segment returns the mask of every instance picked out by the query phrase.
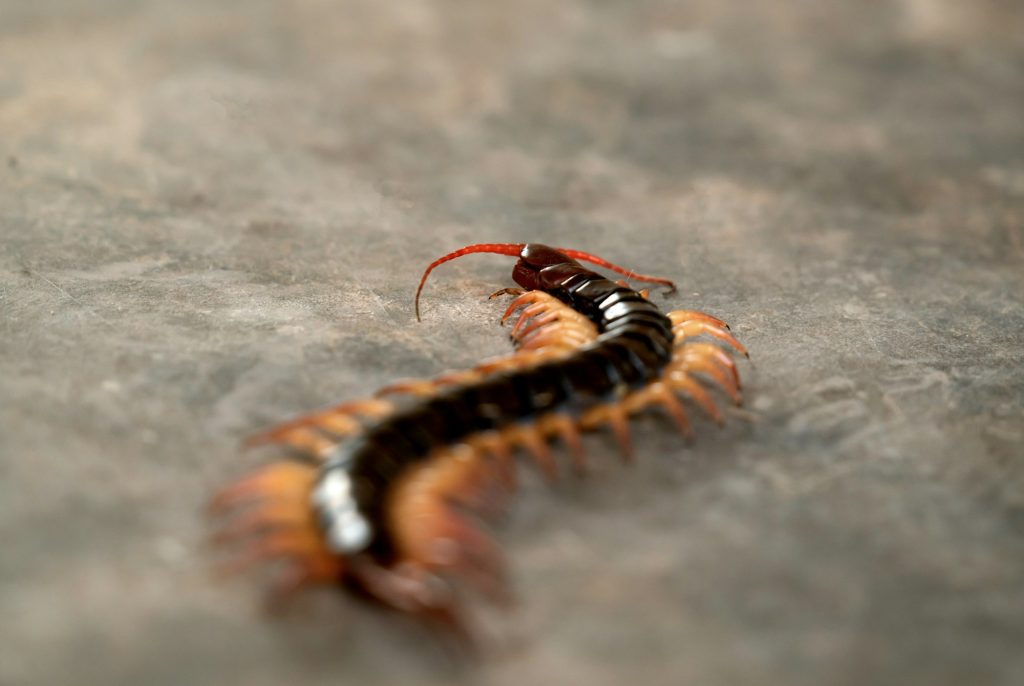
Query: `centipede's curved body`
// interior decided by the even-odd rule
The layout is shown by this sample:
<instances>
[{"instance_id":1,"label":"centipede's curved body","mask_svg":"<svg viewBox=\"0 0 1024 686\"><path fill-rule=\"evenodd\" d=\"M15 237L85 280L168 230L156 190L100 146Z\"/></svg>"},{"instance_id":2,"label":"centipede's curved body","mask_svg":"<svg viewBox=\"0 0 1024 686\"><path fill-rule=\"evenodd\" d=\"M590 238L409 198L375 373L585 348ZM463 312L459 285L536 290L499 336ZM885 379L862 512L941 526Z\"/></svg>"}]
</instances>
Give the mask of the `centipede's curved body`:
<instances>
[{"instance_id":1,"label":"centipede's curved body","mask_svg":"<svg viewBox=\"0 0 1024 686\"><path fill-rule=\"evenodd\" d=\"M289 461L273 464L223 490L214 500L214 509L237 512L217 534L219 540L249 539L250 545L227 567L238 570L264 558L288 558L292 563L276 588L283 593L313 582L345 582L390 606L459 627L452 587L436 580L459 576L495 600L506 597L501 563L493 541L465 517L465 509L484 516L497 510L515 483L514 447L527 450L546 474L555 479L559 470L548 443L557 437L566 443L578 472L586 467L579 433L609 424L626 456L631 454L627 416L649 406L660 405L688 435L690 422L677 393L684 393L719 422L722 417L703 382L708 379L739 403L739 381L733 361L721 346L690 339L705 333L746 354L721 321L703 313L684 311L663 314L645 295L585 267L578 260L591 261L632 277L674 287L667 280L633 274L591 255L534 244L491 244L465 247L434 262L424 274L416 300L432 268L471 251L518 256L512 277L521 288L502 320L521 313L512 331L515 354L436 379L398 382L370 400L349 403L281 425L255 440L288 445L312 458L312 463ZM380 396L398 393L413 397L401 404Z\"/></svg>"}]
</instances>

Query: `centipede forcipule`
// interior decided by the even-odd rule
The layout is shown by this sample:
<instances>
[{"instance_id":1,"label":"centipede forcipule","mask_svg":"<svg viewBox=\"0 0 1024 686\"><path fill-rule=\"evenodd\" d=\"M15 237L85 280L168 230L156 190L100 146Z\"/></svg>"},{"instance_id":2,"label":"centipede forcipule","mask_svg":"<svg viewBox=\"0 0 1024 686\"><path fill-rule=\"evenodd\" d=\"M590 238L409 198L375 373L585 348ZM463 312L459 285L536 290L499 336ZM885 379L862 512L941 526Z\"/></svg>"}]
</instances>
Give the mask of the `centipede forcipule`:
<instances>
[{"instance_id":1,"label":"centipede forcipule","mask_svg":"<svg viewBox=\"0 0 1024 686\"><path fill-rule=\"evenodd\" d=\"M508 598L503 561L495 543L476 521L499 510L516 483L516 448L530 455L545 475L556 479L560 470L550 444L557 439L564 443L575 471L587 469L580 433L608 426L626 458L632 455L628 417L648 407L661 407L685 435L693 433L684 396L720 424L724 418L708 388L717 387L738 405L741 401L739 375L727 348L699 338L703 334L745 355L746 351L721 320L697 311L662 312L641 292L582 266L589 261L632 279L659 284L674 292L672 281L633 273L588 253L533 244L481 244L464 247L433 262L424 273L414 298L419 319L419 297L433 268L465 254L488 252L517 257L512 276L520 288L498 291L515 295L501 322L519 316L510 331L516 352L433 380L403 380L383 389L373 398L344 404L279 425L249 442L286 445L301 457L271 464L219 491L210 506L224 517L214 540L236 544L238 552L223 567L233 573L267 560L284 561L271 589L278 598L310 584L336 584L350 587L387 606L457 629L462 625L458 588L464 585L499 603Z\"/></svg>"}]
</instances>

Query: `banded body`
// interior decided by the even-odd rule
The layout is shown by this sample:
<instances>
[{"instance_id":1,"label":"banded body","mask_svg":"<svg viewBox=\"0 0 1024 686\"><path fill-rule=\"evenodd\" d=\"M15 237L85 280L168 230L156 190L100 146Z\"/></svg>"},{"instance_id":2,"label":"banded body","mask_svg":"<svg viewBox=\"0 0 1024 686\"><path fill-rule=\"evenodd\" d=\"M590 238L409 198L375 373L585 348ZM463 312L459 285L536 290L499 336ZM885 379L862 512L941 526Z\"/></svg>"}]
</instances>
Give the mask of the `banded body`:
<instances>
[{"instance_id":1,"label":"banded body","mask_svg":"<svg viewBox=\"0 0 1024 686\"><path fill-rule=\"evenodd\" d=\"M569 446L577 471L586 467L578 432L609 424L626 455L631 454L627 416L653 404L663 407L686 434L691 431L687 413L676 394L682 391L720 422L721 415L702 381L708 378L739 403L739 380L732 359L721 347L691 338L706 333L745 353L720 320L701 313L681 311L664 314L641 293L582 266L578 259L593 261L620 272L626 271L587 254L532 244L470 246L439 259L426 270L420 290L433 267L469 252L495 252L519 256L512 277L522 288L502 319L521 313L511 335L518 350L513 355L431 381L405 381L383 390L384 395L400 391L416 398L400 405L380 397L341 406L279 426L257 440L288 445L313 457L314 465L291 462L274 464L225 489L213 501L217 510L258 503L233 517L217 536L224 541L248 537L251 546L229 566L238 570L266 557L284 557L294 562L277 587L284 593L311 582L346 581L386 604L456 626L459 622L450 586L436 583L437 576L460 576L496 600L504 597L503 566L492 540L462 515L463 508L482 514L495 510L516 479L512 448L525 448L549 477L558 475L548 442L558 436ZM634 278L672 286L671 282L629 273Z\"/></svg>"}]
</instances>

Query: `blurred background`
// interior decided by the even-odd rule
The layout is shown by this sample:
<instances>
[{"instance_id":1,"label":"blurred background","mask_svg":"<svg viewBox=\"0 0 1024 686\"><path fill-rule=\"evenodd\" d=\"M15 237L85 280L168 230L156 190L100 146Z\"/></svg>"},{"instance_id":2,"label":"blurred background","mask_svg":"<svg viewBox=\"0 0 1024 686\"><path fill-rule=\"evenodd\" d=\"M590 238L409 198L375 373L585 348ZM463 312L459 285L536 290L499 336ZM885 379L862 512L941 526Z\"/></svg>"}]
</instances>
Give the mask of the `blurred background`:
<instances>
[{"instance_id":1,"label":"blurred background","mask_svg":"<svg viewBox=\"0 0 1024 686\"><path fill-rule=\"evenodd\" d=\"M0 617L0 684L558 683L619 684L1020 684L1024 678L1024 29L1024 5L1013 0L746 0L472 2L460 0L0 1ZM550 488L531 482L499 530L521 603L509 614L487 614L496 644L482 664L460 666L429 633L328 590L304 595L280 618L261 613L259 577L215 584L201 509L211 489L271 457L239 450L240 439L282 418L368 393L396 377L432 375L507 350L491 291L510 284L510 259L479 256L446 267L425 293L423 324L415 324L410 301L420 269L433 258L465 243L529 241L576 247L682 285L664 306L705 310L728 320L754 357L743 369L748 403L721 430L702 420L689 447L657 416L636 422L637 465L622 467L606 435L592 436L593 477Z\"/></svg>"}]
</instances>

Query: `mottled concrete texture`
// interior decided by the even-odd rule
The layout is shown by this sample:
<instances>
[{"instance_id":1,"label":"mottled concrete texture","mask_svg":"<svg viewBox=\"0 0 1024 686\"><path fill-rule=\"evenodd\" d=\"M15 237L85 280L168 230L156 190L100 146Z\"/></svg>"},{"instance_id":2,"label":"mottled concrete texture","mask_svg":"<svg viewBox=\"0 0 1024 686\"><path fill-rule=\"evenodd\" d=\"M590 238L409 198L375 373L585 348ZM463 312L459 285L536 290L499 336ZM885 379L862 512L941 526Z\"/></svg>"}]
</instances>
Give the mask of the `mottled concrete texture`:
<instances>
[{"instance_id":1,"label":"mottled concrete texture","mask_svg":"<svg viewBox=\"0 0 1024 686\"><path fill-rule=\"evenodd\" d=\"M1016 0L742 1L635 1L301 0L278 2L0 0L0 684L559 684L618 685L1021 684L1024 679L1024 9ZM465 242L523 240L584 248L683 284L666 305L702 309L726 318L752 351L746 406L721 431L701 420L697 442L687 447L658 416L637 421L638 464L624 468L603 435L589 440L596 466L592 478L547 489L534 478L500 530L521 601L515 612L485 614L498 645L481 665L461 666L425 631L329 591L303 596L283 618L260 612L260 578L214 583L201 506L213 487L271 456L239 452L242 437L297 412L361 396L394 377L433 374L507 349L489 291L510 284L510 260L483 255L446 267L426 291L424 324L414 323L410 300L420 266Z\"/></svg>"}]
</instances>

